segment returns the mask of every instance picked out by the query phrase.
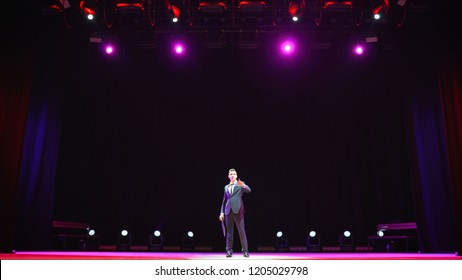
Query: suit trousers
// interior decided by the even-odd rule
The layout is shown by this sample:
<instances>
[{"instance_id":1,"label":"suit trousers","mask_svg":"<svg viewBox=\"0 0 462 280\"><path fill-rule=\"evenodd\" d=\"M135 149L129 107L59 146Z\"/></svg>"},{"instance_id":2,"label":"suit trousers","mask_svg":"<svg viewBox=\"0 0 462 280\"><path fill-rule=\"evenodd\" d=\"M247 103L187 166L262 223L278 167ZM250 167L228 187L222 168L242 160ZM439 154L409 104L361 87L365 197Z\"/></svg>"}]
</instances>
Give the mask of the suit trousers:
<instances>
[{"instance_id":1,"label":"suit trousers","mask_svg":"<svg viewBox=\"0 0 462 280\"><path fill-rule=\"evenodd\" d=\"M237 228L240 239L241 246L243 252L248 250L247 238L246 236L244 220L244 215L241 211L238 213L233 213L230 210L230 214L225 215L225 222L227 230L226 235L226 251L228 252L232 252L233 250L233 243L234 225L235 223Z\"/></svg>"}]
</instances>

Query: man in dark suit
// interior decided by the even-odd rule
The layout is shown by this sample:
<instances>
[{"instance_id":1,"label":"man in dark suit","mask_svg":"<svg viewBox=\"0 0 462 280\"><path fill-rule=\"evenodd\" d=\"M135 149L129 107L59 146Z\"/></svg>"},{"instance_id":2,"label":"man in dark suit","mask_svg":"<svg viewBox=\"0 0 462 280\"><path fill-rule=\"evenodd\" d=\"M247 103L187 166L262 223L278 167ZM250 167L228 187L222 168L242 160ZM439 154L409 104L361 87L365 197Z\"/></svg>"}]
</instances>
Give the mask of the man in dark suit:
<instances>
[{"instance_id":1,"label":"man in dark suit","mask_svg":"<svg viewBox=\"0 0 462 280\"><path fill-rule=\"evenodd\" d=\"M244 257L249 257L247 240L244 221L244 213L245 211L242 196L245 193L251 193L251 188L239 179L237 181L237 173L235 169L229 169L228 176L230 183L224 187L224 194L219 219L220 221L225 222L226 228L226 257L232 257L233 249L233 244L234 224L236 224Z\"/></svg>"}]
</instances>

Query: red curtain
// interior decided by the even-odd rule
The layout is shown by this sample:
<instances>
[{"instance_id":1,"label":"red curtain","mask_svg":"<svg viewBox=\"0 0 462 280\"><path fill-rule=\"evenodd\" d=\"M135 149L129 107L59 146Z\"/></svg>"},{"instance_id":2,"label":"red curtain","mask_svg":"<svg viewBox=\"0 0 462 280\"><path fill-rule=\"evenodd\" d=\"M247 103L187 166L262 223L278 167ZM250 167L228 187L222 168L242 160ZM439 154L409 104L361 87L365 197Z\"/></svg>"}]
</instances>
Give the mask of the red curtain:
<instances>
[{"instance_id":1,"label":"red curtain","mask_svg":"<svg viewBox=\"0 0 462 280\"><path fill-rule=\"evenodd\" d=\"M29 106L32 72L34 61L34 55L32 51L19 50L13 51L12 50L0 52L0 152L0 179L1 193L0 198L1 212L0 216L2 228L0 232L0 252L9 252L13 249L14 243L14 232L17 185L19 174L27 114Z\"/></svg>"},{"instance_id":2,"label":"red curtain","mask_svg":"<svg viewBox=\"0 0 462 280\"><path fill-rule=\"evenodd\" d=\"M462 254L462 83L461 85L462 78L460 65L456 62L460 61L448 53L440 60L439 67L439 80L442 109L445 125L445 130L448 152L448 163L451 180L451 188L455 213L457 244L459 255Z\"/></svg>"}]
</instances>

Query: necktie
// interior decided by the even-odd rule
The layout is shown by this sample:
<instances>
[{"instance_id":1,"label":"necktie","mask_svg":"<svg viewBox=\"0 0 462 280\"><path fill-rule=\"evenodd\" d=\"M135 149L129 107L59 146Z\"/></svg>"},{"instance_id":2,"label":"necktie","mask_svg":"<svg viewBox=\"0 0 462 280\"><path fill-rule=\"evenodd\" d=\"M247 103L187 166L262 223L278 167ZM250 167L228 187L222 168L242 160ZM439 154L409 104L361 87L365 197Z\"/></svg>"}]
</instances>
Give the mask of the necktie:
<instances>
[{"instance_id":1,"label":"necktie","mask_svg":"<svg viewBox=\"0 0 462 280\"><path fill-rule=\"evenodd\" d=\"M234 186L234 184L231 184L230 187L230 194L233 194Z\"/></svg>"}]
</instances>

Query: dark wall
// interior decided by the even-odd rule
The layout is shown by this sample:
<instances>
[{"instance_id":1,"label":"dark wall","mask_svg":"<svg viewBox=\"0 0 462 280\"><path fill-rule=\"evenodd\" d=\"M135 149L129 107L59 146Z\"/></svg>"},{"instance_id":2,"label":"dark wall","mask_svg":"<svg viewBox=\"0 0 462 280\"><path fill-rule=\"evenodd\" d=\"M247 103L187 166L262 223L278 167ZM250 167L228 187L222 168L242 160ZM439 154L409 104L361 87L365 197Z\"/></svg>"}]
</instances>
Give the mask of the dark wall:
<instances>
[{"instance_id":1,"label":"dark wall","mask_svg":"<svg viewBox=\"0 0 462 280\"><path fill-rule=\"evenodd\" d=\"M56 77L56 82L64 85L63 117L58 159L57 182L54 204L54 220L87 221L101 233L103 244L114 244L116 234L122 226L133 230L136 243L144 245L150 232L157 227L166 233L166 243L179 245L181 233L189 229L195 230L198 243L220 249L224 245L218 218L228 168L236 168L240 176L254 191L244 197L247 213L246 220L250 247L272 245L275 232L280 228L288 232L291 245L304 245L306 233L312 228L320 231L326 245L337 245L337 234L349 227L357 236L357 244L367 245L367 236L373 234L377 223L415 220L411 193L403 98L407 93L403 86L407 62L405 46L389 50L376 50L373 56L359 61L349 58L341 45L329 50L301 50L300 61L283 62L268 48L253 50L226 49L212 50L195 47L189 61L180 62L172 58L165 48L142 50L126 46L118 51L118 56L110 59L101 55L96 46L81 38L67 35L69 40L52 43L53 48L45 48L44 70L59 66L66 70Z\"/></svg>"}]
</instances>

